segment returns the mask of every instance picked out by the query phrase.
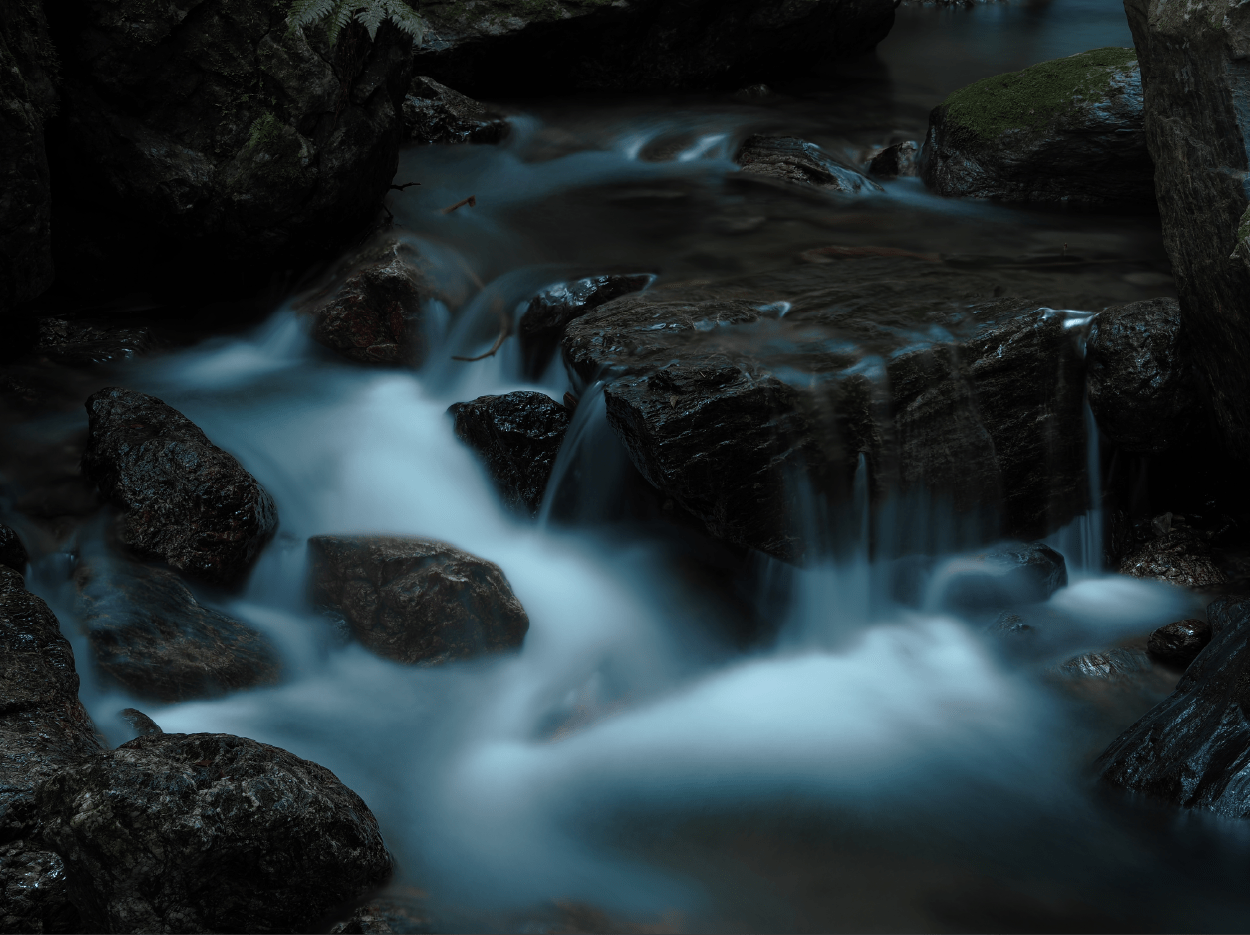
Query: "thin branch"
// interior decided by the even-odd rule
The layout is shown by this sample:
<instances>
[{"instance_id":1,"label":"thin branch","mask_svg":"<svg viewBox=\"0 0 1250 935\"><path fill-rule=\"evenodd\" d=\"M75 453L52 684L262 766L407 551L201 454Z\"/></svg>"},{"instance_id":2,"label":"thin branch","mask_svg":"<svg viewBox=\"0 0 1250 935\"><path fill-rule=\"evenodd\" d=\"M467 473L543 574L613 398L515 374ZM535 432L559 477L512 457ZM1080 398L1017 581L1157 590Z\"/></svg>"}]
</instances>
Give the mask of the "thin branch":
<instances>
[{"instance_id":1,"label":"thin branch","mask_svg":"<svg viewBox=\"0 0 1250 935\"><path fill-rule=\"evenodd\" d=\"M453 355L451 359L458 361L469 362L479 361L495 355L511 332L511 320L503 311L502 300L496 299L494 305L500 319L500 331L492 347L486 352L478 356L470 357Z\"/></svg>"},{"instance_id":2,"label":"thin branch","mask_svg":"<svg viewBox=\"0 0 1250 935\"><path fill-rule=\"evenodd\" d=\"M389 190L395 190L404 191L408 187L420 185L422 183L413 181L413 182L404 183L399 185L392 184L389 186Z\"/></svg>"},{"instance_id":3,"label":"thin branch","mask_svg":"<svg viewBox=\"0 0 1250 935\"><path fill-rule=\"evenodd\" d=\"M442 210L442 214L449 214L461 207L465 205L472 207L476 207L476 199L475 195L471 195L451 206Z\"/></svg>"}]
</instances>

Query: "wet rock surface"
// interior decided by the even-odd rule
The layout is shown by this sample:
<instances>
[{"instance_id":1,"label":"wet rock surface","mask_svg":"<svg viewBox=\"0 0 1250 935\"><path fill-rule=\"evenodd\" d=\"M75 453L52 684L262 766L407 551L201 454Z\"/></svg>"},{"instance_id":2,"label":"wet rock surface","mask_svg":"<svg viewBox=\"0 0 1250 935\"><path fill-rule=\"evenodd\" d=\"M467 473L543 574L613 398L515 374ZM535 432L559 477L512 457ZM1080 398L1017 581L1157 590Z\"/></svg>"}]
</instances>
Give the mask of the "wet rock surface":
<instances>
[{"instance_id":1,"label":"wet rock surface","mask_svg":"<svg viewBox=\"0 0 1250 935\"><path fill-rule=\"evenodd\" d=\"M147 715L135 708L126 708L119 712L119 717L129 725L136 736L144 736L162 734L163 730Z\"/></svg>"},{"instance_id":2,"label":"wet rock surface","mask_svg":"<svg viewBox=\"0 0 1250 935\"><path fill-rule=\"evenodd\" d=\"M1148 641L1148 651L1150 655L1166 663L1183 667L1188 666L1212 637L1211 627L1204 621L1195 619L1187 619L1164 625L1152 632Z\"/></svg>"},{"instance_id":3,"label":"wet rock surface","mask_svg":"<svg viewBox=\"0 0 1250 935\"><path fill-rule=\"evenodd\" d=\"M454 418L456 435L480 456L510 509L530 515L536 515L571 418L569 410L543 393L519 391L498 396L484 396L472 401L453 404L448 411Z\"/></svg>"},{"instance_id":4,"label":"wet rock surface","mask_svg":"<svg viewBox=\"0 0 1250 935\"><path fill-rule=\"evenodd\" d=\"M39 321L37 342L35 352L57 363L75 366L109 363L131 359L152 350L157 341L151 329L143 326L130 327L113 322L56 318L44 318Z\"/></svg>"},{"instance_id":5,"label":"wet rock surface","mask_svg":"<svg viewBox=\"0 0 1250 935\"><path fill-rule=\"evenodd\" d=\"M442 84L427 76L418 76L413 78L403 102L403 123L405 137L411 141L428 144L498 143L506 136L509 129L507 121L485 105Z\"/></svg>"},{"instance_id":6,"label":"wet rock surface","mask_svg":"<svg viewBox=\"0 0 1250 935\"><path fill-rule=\"evenodd\" d=\"M141 557L163 560L179 571L215 584L230 585L239 582L277 525L276 513L271 497L231 455L216 447L193 422L154 396L112 386L88 398L89 436L83 459L83 472L99 485L102 495L123 510L118 527L120 541Z\"/></svg>"},{"instance_id":7,"label":"wet rock surface","mask_svg":"<svg viewBox=\"0 0 1250 935\"><path fill-rule=\"evenodd\" d=\"M20 840L0 845L0 933L75 933L85 931L80 914L70 899L63 861L55 852L40 849L38 844Z\"/></svg>"},{"instance_id":8,"label":"wet rock surface","mask_svg":"<svg viewBox=\"0 0 1250 935\"><path fill-rule=\"evenodd\" d=\"M383 896L371 899L367 904L356 909L349 920L336 924L331 930L332 935L383 935L390 933L397 935L424 935L435 930L434 925L419 900Z\"/></svg>"},{"instance_id":9,"label":"wet rock surface","mask_svg":"<svg viewBox=\"0 0 1250 935\"><path fill-rule=\"evenodd\" d=\"M657 279L654 273L635 273L631 274L609 274L587 277L546 287L531 299L518 324L518 333L529 372L536 377L548 362L569 322L619 296L645 290Z\"/></svg>"},{"instance_id":10,"label":"wet rock surface","mask_svg":"<svg viewBox=\"0 0 1250 935\"><path fill-rule=\"evenodd\" d=\"M967 613L1044 601L1060 588L1066 586L1068 579L1065 561L1062 555L1040 542L1030 543L1004 543L976 553L950 560L937 571L933 586L939 591L935 599L943 606Z\"/></svg>"},{"instance_id":11,"label":"wet rock surface","mask_svg":"<svg viewBox=\"0 0 1250 935\"><path fill-rule=\"evenodd\" d=\"M390 366L405 365L418 366L424 361L427 351L423 330L422 301L426 296L420 272L402 257L396 255L369 264L351 275L330 300L315 309L312 335L317 342L358 363Z\"/></svg>"},{"instance_id":12,"label":"wet rock surface","mask_svg":"<svg viewBox=\"0 0 1250 935\"><path fill-rule=\"evenodd\" d=\"M335 905L358 898L388 880L393 866L375 819L363 801L323 767L266 744L225 734L161 734L141 737L64 769L37 790L43 837L62 855L68 871L72 894L88 925L99 931L309 931Z\"/></svg>"},{"instance_id":13,"label":"wet rock surface","mask_svg":"<svg viewBox=\"0 0 1250 935\"><path fill-rule=\"evenodd\" d=\"M170 702L210 697L230 691L276 682L280 667L276 652L264 637L248 625L199 603L177 574L168 569L126 563L102 561L78 567L74 579L78 592L79 613L101 675L138 697Z\"/></svg>"},{"instance_id":14,"label":"wet rock surface","mask_svg":"<svg viewBox=\"0 0 1250 935\"><path fill-rule=\"evenodd\" d=\"M29 560L26 549L16 532L6 525L0 524L0 564L16 571L20 574L24 574Z\"/></svg>"},{"instance_id":15,"label":"wet rock surface","mask_svg":"<svg viewBox=\"0 0 1250 935\"><path fill-rule=\"evenodd\" d=\"M854 194L881 190L879 186L851 168L840 164L816 145L801 139L790 137L769 137L756 135L746 139L734 159L742 168L744 174L804 185L837 193Z\"/></svg>"},{"instance_id":16,"label":"wet rock surface","mask_svg":"<svg viewBox=\"0 0 1250 935\"><path fill-rule=\"evenodd\" d=\"M939 194L1027 202L1062 202L1103 206L1135 211L1151 211L1154 203L1153 167L1142 130L1142 80L1133 49L1107 48L1037 65L1023 71L989 78L953 93L931 115L920 171L927 185Z\"/></svg>"},{"instance_id":17,"label":"wet rock surface","mask_svg":"<svg viewBox=\"0 0 1250 935\"><path fill-rule=\"evenodd\" d=\"M916 141L910 140L890 145L871 159L869 166L870 175L882 178L910 177L918 174L918 164L919 146Z\"/></svg>"},{"instance_id":18,"label":"wet rock surface","mask_svg":"<svg viewBox=\"0 0 1250 935\"><path fill-rule=\"evenodd\" d=\"M1093 321L1087 345L1089 403L1101 429L1110 441L1129 453L1146 455L1164 452L1183 437L1198 417L1198 400L1192 388L1188 364L1181 347L1181 310L1175 299L1159 298L1106 309Z\"/></svg>"},{"instance_id":19,"label":"wet rock surface","mask_svg":"<svg viewBox=\"0 0 1250 935\"><path fill-rule=\"evenodd\" d=\"M1120 562L1119 573L1140 578L1150 578L1186 587L1199 588L1224 584L1225 577L1212 558L1210 544L1202 534L1169 514L1164 514L1151 522L1151 537L1129 549Z\"/></svg>"},{"instance_id":20,"label":"wet rock surface","mask_svg":"<svg viewBox=\"0 0 1250 935\"><path fill-rule=\"evenodd\" d=\"M374 653L403 663L431 665L516 648L522 643L530 622L497 565L441 542L415 537L383 536L316 536L309 539L313 604L342 616L356 638Z\"/></svg>"},{"instance_id":21,"label":"wet rock surface","mask_svg":"<svg viewBox=\"0 0 1250 935\"><path fill-rule=\"evenodd\" d=\"M1086 653L1068 660L1059 666L1058 672L1065 677L1076 679L1113 682L1133 680L1150 669L1149 660L1146 653L1140 650L1121 647Z\"/></svg>"}]
</instances>

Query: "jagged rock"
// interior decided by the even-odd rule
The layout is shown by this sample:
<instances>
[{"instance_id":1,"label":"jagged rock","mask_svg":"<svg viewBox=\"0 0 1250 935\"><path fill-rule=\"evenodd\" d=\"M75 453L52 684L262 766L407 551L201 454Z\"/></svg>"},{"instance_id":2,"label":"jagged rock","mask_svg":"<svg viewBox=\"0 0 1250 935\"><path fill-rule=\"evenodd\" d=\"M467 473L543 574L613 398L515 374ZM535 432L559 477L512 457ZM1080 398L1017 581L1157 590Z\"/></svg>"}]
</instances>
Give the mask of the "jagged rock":
<instances>
[{"instance_id":1,"label":"jagged rock","mask_svg":"<svg viewBox=\"0 0 1250 935\"><path fill-rule=\"evenodd\" d=\"M657 275L650 273L606 274L547 286L531 299L518 324L518 334L529 373L537 377L549 360L569 322L619 296L644 290L654 283Z\"/></svg>"},{"instance_id":2,"label":"jagged rock","mask_svg":"<svg viewBox=\"0 0 1250 935\"><path fill-rule=\"evenodd\" d=\"M1108 650L1091 652L1072 658L1059 666L1059 673L1068 678L1110 682L1131 681L1150 670L1149 659L1143 651L1121 647L1117 647Z\"/></svg>"},{"instance_id":3,"label":"jagged rock","mask_svg":"<svg viewBox=\"0 0 1250 935\"><path fill-rule=\"evenodd\" d=\"M1198 401L1191 387L1188 363L1181 350L1181 315L1178 303L1171 298L1158 298L1107 309L1097 316L1091 328L1087 344L1089 404L1103 432L1109 440L1129 453L1147 455L1163 452L1180 440L1193 423Z\"/></svg>"},{"instance_id":4,"label":"jagged rock","mask_svg":"<svg viewBox=\"0 0 1250 935\"><path fill-rule=\"evenodd\" d=\"M124 510L119 523L119 539L140 556L162 560L178 570L213 583L228 585L240 580L277 525L276 513L271 497L231 455L212 444L200 429L186 417L154 396L109 386L88 398L89 436L83 459L83 472L98 484L102 495Z\"/></svg>"},{"instance_id":5,"label":"jagged rock","mask_svg":"<svg viewBox=\"0 0 1250 935\"><path fill-rule=\"evenodd\" d=\"M982 551L948 560L936 573L930 587L935 591L933 599L936 605L966 613L1044 601L1067 583L1066 563L1062 555L1040 542L1028 543L1004 543Z\"/></svg>"},{"instance_id":6,"label":"jagged rock","mask_svg":"<svg viewBox=\"0 0 1250 935\"><path fill-rule=\"evenodd\" d=\"M420 366L428 352L423 330L422 301L428 293L419 271L398 255L366 266L350 276L330 301L315 310L312 335L319 343L358 363L392 366L397 365Z\"/></svg>"},{"instance_id":7,"label":"jagged rock","mask_svg":"<svg viewBox=\"0 0 1250 935\"><path fill-rule=\"evenodd\" d=\"M499 143L507 134L510 126L501 116L493 112L485 105L441 84L428 76L418 76L413 78L403 102L403 116L404 132L407 139L426 144Z\"/></svg>"},{"instance_id":8,"label":"jagged rock","mask_svg":"<svg viewBox=\"0 0 1250 935\"><path fill-rule=\"evenodd\" d=\"M135 564L99 562L80 566L73 577L79 594L79 613L94 654L98 671L133 695L165 702L184 701L275 682L281 669L276 653L266 639L249 626L201 604L172 570Z\"/></svg>"},{"instance_id":9,"label":"jagged rock","mask_svg":"<svg viewBox=\"0 0 1250 935\"><path fill-rule=\"evenodd\" d=\"M1184 807L1209 809L1229 818L1250 818L1250 770L1246 769L1247 753L1250 749L1250 726L1244 713L1250 701L1250 618L1243 605L1224 625L1188 667L1173 693L1117 738L1097 760L1103 780L1115 785L1155 796Z\"/></svg>"},{"instance_id":10,"label":"jagged rock","mask_svg":"<svg viewBox=\"0 0 1250 935\"><path fill-rule=\"evenodd\" d=\"M113 323L55 318L44 318L39 321L36 352L58 363L73 365L98 364L130 359L150 351L155 343L151 329L143 326L135 327L119 326Z\"/></svg>"},{"instance_id":11,"label":"jagged rock","mask_svg":"<svg viewBox=\"0 0 1250 935\"><path fill-rule=\"evenodd\" d=\"M70 899L63 861L56 853L40 848L37 843L20 840L0 845L0 933L76 933L85 931L80 914Z\"/></svg>"},{"instance_id":12,"label":"jagged rock","mask_svg":"<svg viewBox=\"0 0 1250 935\"><path fill-rule=\"evenodd\" d=\"M325 768L272 746L225 734L161 734L141 737L63 769L39 788L36 798L44 838L61 854L69 874L71 894L94 931L189 931L196 932L311 931L322 915L340 903L356 899L387 880L393 867L375 819L363 801Z\"/></svg>"},{"instance_id":13,"label":"jagged rock","mask_svg":"<svg viewBox=\"0 0 1250 935\"><path fill-rule=\"evenodd\" d=\"M1197 619L1187 619L1165 625L1152 632L1149 638L1147 649L1151 655L1165 662L1183 666L1188 665L1211 639L1212 633L1211 627L1205 622Z\"/></svg>"},{"instance_id":14,"label":"jagged rock","mask_svg":"<svg viewBox=\"0 0 1250 935\"><path fill-rule=\"evenodd\" d=\"M1224 583L1226 578L1213 561L1209 543L1196 531L1185 525L1173 525L1156 525L1154 536L1130 551L1122 558L1119 570L1121 574L1142 578L1151 578L1174 584L1195 588L1208 587Z\"/></svg>"},{"instance_id":15,"label":"jagged rock","mask_svg":"<svg viewBox=\"0 0 1250 935\"><path fill-rule=\"evenodd\" d=\"M953 93L932 112L922 157L921 174L927 185L940 194L1028 202L1069 202L1149 212L1153 206L1153 167L1142 130L1142 78L1132 49L1106 48L1039 64L1020 72L990 77Z\"/></svg>"},{"instance_id":16,"label":"jagged rock","mask_svg":"<svg viewBox=\"0 0 1250 935\"><path fill-rule=\"evenodd\" d=\"M437 541L414 537L382 536L316 536L309 539L313 604L341 615L357 639L374 653L405 663L430 665L515 648L522 643L530 622L497 565Z\"/></svg>"},{"instance_id":17,"label":"jagged rock","mask_svg":"<svg viewBox=\"0 0 1250 935\"><path fill-rule=\"evenodd\" d=\"M621 0L612 3L557 0L547 3L519 4L512 0L481 0L470 5L453 0L425 0L420 10L429 25L429 35L415 57L415 70L469 93L559 91L574 89L656 90L681 87L741 87L772 75L805 70L817 62L855 56L872 48L888 34L894 15L893 0L834 0L796 4L787 0L694 0L676 6L659 0Z\"/></svg>"},{"instance_id":18,"label":"jagged rock","mask_svg":"<svg viewBox=\"0 0 1250 935\"><path fill-rule=\"evenodd\" d=\"M918 174L917 162L920 146L914 141L909 140L891 145L872 158L869 167L870 174L883 178L893 178L914 176Z\"/></svg>"},{"instance_id":19,"label":"jagged rock","mask_svg":"<svg viewBox=\"0 0 1250 935\"><path fill-rule=\"evenodd\" d=\"M756 135L746 139L735 158L745 174L765 177L845 194L856 194L866 191L881 191L880 186L849 167L843 166L814 144L797 138L787 137L776 138Z\"/></svg>"},{"instance_id":20,"label":"jagged rock","mask_svg":"<svg viewBox=\"0 0 1250 935\"><path fill-rule=\"evenodd\" d=\"M6 525L0 524L0 564L8 567L16 571L20 574L24 574L29 560L27 552L16 532Z\"/></svg>"},{"instance_id":21,"label":"jagged rock","mask_svg":"<svg viewBox=\"0 0 1250 935\"><path fill-rule=\"evenodd\" d=\"M570 421L570 414L567 408L543 393L519 391L497 396L484 396L469 402L454 403L447 411L455 418L455 434L479 454L510 508L532 515L537 514L557 455Z\"/></svg>"}]
</instances>

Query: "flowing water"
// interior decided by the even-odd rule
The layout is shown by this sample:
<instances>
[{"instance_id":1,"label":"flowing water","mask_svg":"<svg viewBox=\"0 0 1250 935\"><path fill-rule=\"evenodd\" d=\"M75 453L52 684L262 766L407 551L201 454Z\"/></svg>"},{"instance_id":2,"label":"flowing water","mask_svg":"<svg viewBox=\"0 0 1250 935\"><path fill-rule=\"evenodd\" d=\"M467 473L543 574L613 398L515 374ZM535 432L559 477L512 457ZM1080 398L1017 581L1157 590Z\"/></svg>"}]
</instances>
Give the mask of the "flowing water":
<instances>
[{"instance_id":1,"label":"flowing water","mask_svg":"<svg viewBox=\"0 0 1250 935\"><path fill-rule=\"evenodd\" d=\"M922 139L927 111L953 88L990 74L1093 47L1131 42L1116 3L1057 1L950 9L907 6L877 57L758 99L730 95L514 102L513 133L501 147L418 147L404 153L398 180L422 182L391 200L395 217L460 307L429 310L430 361L420 372L367 370L337 360L310 342L303 319L284 306L253 331L123 366L109 380L155 394L188 415L272 492L282 524L241 594L215 601L268 635L284 655L284 681L275 687L164 707L136 701L96 682L64 582L72 557L97 547L100 529L89 525L37 564L31 583L54 604L77 651L86 707L114 743L128 737L114 713L135 704L169 731L227 731L275 744L329 767L370 804L398 861L396 891L417 899L441 930L1142 930L1243 928L1250 918L1244 882L1250 859L1242 826L1108 798L1090 779L1091 757L1169 688L1127 698L1058 689L1048 666L1193 613L1197 600L1180 590L1103 573L1097 514L1082 517L1050 540L1068 557L1071 582L1043 606L1048 636L1027 654L1005 652L976 618L901 606L890 598L887 561L867 544L899 527L889 510L871 508L862 464L855 497L828 531L829 557L800 570L760 556L717 578L706 542L631 507L632 470L606 425L601 394L586 386L538 523L509 515L474 456L453 437L449 403L525 387L560 397L570 384L559 363L527 380L514 340L480 363L451 361L489 346L497 308L516 309L538 286L599 269L652 270L664 281L711 279L792 263L797 252L830 243L997 255L1069 251L1100 260L1073 273L1034 274L1027 287L1075 310L1167 293L1171 287L1156 220L942 201L908 178L861 198L796 193L734 179L734 147L755 130L801 134L852 160L890 139ZM306 537L365 530L437 537L500 564L532 622L519 654L436 668L404 668L344 642L305 602ZM81 430L61 420L24 429L51 437ZM1092 500L1098 503L1097 443L1090 444ZM742 639L742 619L763 621L762 635ZM477 207L439 211L473 193Z\"/></svg>"}]
</instances>

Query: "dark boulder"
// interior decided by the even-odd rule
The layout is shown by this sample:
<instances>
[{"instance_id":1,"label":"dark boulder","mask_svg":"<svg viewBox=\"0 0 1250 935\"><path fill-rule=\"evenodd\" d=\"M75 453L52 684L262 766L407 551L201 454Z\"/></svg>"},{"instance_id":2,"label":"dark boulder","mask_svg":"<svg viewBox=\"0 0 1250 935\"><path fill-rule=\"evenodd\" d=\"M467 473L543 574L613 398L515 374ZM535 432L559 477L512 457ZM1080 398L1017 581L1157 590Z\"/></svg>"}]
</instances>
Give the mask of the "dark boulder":
<instances>
[{"instance_id":1,"label":"dark boulder","mask_svg":"<svg viewBox=\"0 0 1250 935\"><path fill-rule=\"evenodd\" d=\"M431 665L516 648L522 643L530 622L498 566L441 542L417 537L379 536L316 536L309 539L313 604L342 617L356 637L371 651L403 663Z\"/></svg>"},{"instance_id":2,"label":"dark boulder","mask_svg":"<svg viewBox=\"0 0 1250 935\"><path fill-rule=\"evenodd\" d=\"M129 327L112 322L55 318L44 318L39 321L36 353L58 363L72 366L110 363L127 360L152 350L156 342L151 329L145 326Z\"/></svg>"},{"instance_id":3,"label":"dark boulder","mask_svg":"<svg viewBox=\"0 0 1250 935\"><path fill-rule=\"evenodd\" d=\"M1181 350L1181 312L1175 299L1158 298L1105 309L1092 323L1087 345L1089 403L1102 431L1110 441L1131 454L1149 455L1163 452L1180 440L1192 426L1198 402L1191 387L1188 363Z\"/></svg>"},{"instance_id":4,"label":"dark boulder","mask_svg":"<svg viewBox=\"0 0 1250 935\"><path fill-rule=\"evenodd\" d=\"M1067 202L1145 212L1154 209L1153 167L1142 130L1142 79L1132 49L1106 48L1036 65L1023 71L988 78L953 93L931 113L920 173L927 185L939 194L1027 202Z\"/></svg>"},{"instance_id":5,"label":"dark boulder","mask_svg":"<svg viewBox=\"0 0 1250 935\"><path fill-rule=\"evenodd\" d=\"M237 584L275 528L278 518L271 498L234 457L212 444L200 429L186 417L154 396L110 386L88 398L89 436L83 459L83 472L98 484L102 495L123 510L119 526L119 540L140 556L164 561L176 569L215 584Z\"/></svg>"},{"instance_id":6,"label":"dark boulder","mask_svg":"<svg viewBox=\"0 0 1250 935\"><path fill-rule=\"evenodd\" d=\"M56 854L30 842L19 840L0 844L0 933L77 933L85 931L81 917L71 900L63 860Z\"/></svg>"},{"instance_id":7,"label":"dark boulder","mask_svg":"<svg viewBox=\"0 0 1250 935\"><path fill-rule=\"evenodd\" d=\"M1145 651L1123 647L1116 647L1108 650L1089 652L1068 660L1058 667L1058 674L1068 679L1110 682L1124 682L1135 681L1150 671L1150 663Z\"/></svg>"},{"instance_id":8,"label":"dark boulder","mask_svg":"<svg viewBox=\"0 0 1250 935\"><path fill-rule=\"evenodd\" d=\"M932 606L971 613L1045 601L1057 590L1067 584L1066 564L1062 555L1040 542L1028 543L1004 543L986 550L948 560L936 571L930 584Z\"/></svg>"},{"instance_id":9,"label":"dark boulder","mask_svg":"<svg viewBox=\"0 0 1250 935\"><path fill-rule=\"evenodd\" d=\"M1212 637L1211 627L1205 622L1195 619L1187 619L1165 625L1152 632L1149 638L1147 648L1150 654L1161 661L1175 665L1188 666Z\"/></svg>"},{"instance_id":10,"label":"dark boulder","mask_svg":"<svg viewBox=\"0 0 1250 935\"><path fill-rule=\"evenodd\" d=\"M1243 606L1216 634L1185 671L1174 692L1118 737L1099 758L1098 767L1104 780L1114 785L1155 796L1184 807L1209 809L1229 818L1250 818L1250 772L1245 768L1250 749L1250 725L1244 713L1250 703L1250 619Z\"/></svg>"},{"instance_id":11,"label":"dark boulder","mask_svg":"<svg viewBox=\"0 0 1250 935\"><path fill-rule=\"evenodd\" d=\"M1217 636L1227 627L1235 624L1242 619L1250 616L1250 600L1231 597L1222 597L1212 602L1207 608L1207 622L1211 629L1212 636Z\"/></svg>"},{"instance_id":12,"label":"dark boulder","mask_svg":"<svg viewBox=\"0 0 1250 935\"><path fill-rule=\"evenodd\" d=\"M433 930L429 914L418 900L383 896L371 899L367 904L356 909L351 918L334 926L331 930L331 935L399 935L426 935Z\"/></svg>"},{"instance_id":13,"label":"dark boulder","mask_svg":"<svg viewBox=\"0 0 1250 935\"><path fill-rule=\"evenodd\" d=\"M351 275L331 299L315 309L312 335L317 342L358 363L388 366L405 365L419 366L424 361L427 350L422 320L423 280L418 271L398 255L368 265Z\"/></svg>"},{"instance_id":14,"label":"dark boulder","mask_svg":"<svg viewBox=\"0 0 1250 935\"><path fill-rule=\"evenodd\" d=\"M26 549L15 531L6 525L0 524L0 564L8 567L16 571L20 574L24 574L29 560Z\"/></svg>"},{"instance_id":15,"label":"dark boulder","mask_svg":"<svg viewBox=\"0 0 1250 935\"><path fill-rule=\"evenodd\" d=\"M404 134L408 140L425 144L499 143L507 134L510 125L500 116L485 105L441 84L428 76L418 76L413 78L403 102L403 116Z\"/></svg>"},{"instance_id":16,"label":"dark boulder","mask_svg":"<svg viewBox=\"0 0 1250 935\"><path fill-rule=\"evenodd\" d=\"M73 899L94 931L307 932L338 904L359 898L388 879L393 866L375 819L363 801L325 768L267 744L225 734L160 734L141 737L64 769L40 787L37 794L43 836L65 860Z\"/></svg>"},{"instance_id":17,"label":"dark boulder","mask_svg":"<svg viewBox=\"0 0 1250 935\"><path fill-rule=\"evenodd\" d=\"M914 141L909 140L900 143L892 144L873 157L869 165L870 174L882 178L910 177L918 175L918 165L919 145Z\"/></svg>"},{"instance_id":18,"label":"dark boulder","mask_svg":"<svg viewBox=\"0 0 1250 935\"><path fill-rule=\"evenodd\" d=\"M73 577L79 594L79 614L94 654L97 670L134 696L172 703L275 682L279 674L279 659L269 642L249 626L201 604L174 572L163 568L129 564L100 562L80 566Z\"/></svg>"},{"instance_id":19,"label":"dark boulder","mask_svg":"<svg viewBox=\"0 0 1250 935\"><path fill-rule=\"evenodd\" d=\"M453 404L448 411L454 417L456 435L477 452L502 493L505 504L517 511L531 515L537 515L555 461L570 421L570 414L567 408L543 393L519 391L497 396L484 396L472 401Z\"/></svg>"},{"instance_id":20,"label":"dark boulder","mask_svg":"<svg viewBox=\"0 0 1250 935\"><path fill-rule=\"evenodd\" d=\"M1151 537L1131 548L1121 560L1119 570L1121 574L1142 578L1150 578L1178 585L1196 588L1209 587L1225 583L1225 577L1212 558L1210 544L1198 531L1173 519L1170 513L1153 520Z\"/></svg>"},{"instance_id":21,"label":"dark boulder","mask_svg":"<svg viewBox=\"0 0 1250 935\"><path fill-rule=\"evenodd\" d=\"M518 324L518 333L528 372L536 377L547 364L569 322L597 307L622 295L643 291L652 285L657 277L651 273L609 274L587 277L573 281L554 284L543 289L531 299Z\"/></svg>"},{"instance_id":22,"label":"dark boulder","mask_svg":"<svg viewBox=\"0 0 1250 935\"><path fill-rule=\"evenodd\" d=\"M880 187L856 171L839 163L815 144L793 137L769 137L757 135L749 138L743 143L735 158L744 174L789 182L838 193L857 194L867 191L881 191Z\"/></svg>"}]
</instances>

